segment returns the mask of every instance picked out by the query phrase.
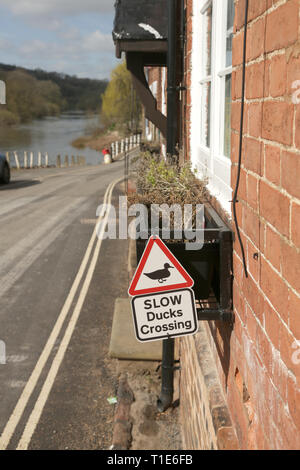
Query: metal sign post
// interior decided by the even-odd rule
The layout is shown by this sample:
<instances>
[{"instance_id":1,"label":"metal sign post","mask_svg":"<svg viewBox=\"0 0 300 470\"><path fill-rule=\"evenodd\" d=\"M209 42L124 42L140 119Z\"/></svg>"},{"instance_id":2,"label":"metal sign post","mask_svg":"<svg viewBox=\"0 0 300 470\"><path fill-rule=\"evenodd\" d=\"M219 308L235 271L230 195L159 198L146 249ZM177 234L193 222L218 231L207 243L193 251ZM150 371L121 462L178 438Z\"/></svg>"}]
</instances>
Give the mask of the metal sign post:
<instances>
[{"instance_id":1,"label":"metal sign post","mask_svg":"<svg viewBox=\"0 0 300 470\"><path fill-rule=\"evenodd\" d=\"M163 340L162 390L158 405L159 411L165 411L172 402L173 392L174 352L174 337L193 335L198 331L198 325L194 294L191 288L194 284L193 280L163 242L158 236L153 236L149 239L129 288L128 292L132 299L132 310L137 341L144 342Z\"/></svg>"}]
</instances>

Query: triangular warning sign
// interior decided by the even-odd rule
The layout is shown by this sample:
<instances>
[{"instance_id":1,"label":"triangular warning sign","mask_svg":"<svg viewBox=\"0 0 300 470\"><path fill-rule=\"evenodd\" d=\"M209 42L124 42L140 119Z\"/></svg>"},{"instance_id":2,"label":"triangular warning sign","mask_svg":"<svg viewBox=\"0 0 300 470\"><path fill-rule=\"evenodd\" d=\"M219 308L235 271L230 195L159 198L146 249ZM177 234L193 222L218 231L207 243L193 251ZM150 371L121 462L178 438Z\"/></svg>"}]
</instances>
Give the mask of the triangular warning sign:
<instances>
[{"instance_id":1,"label":"triangular warning sign","mask_svg":"<svg viewBox=\"0 0 300 470\"><path fill-rule=\"evenodd\" d=\"M191 288L194 284L193 280L163 242L158 236L153 236L149 239L132 281L128 292L130 296L136 296L186 288Z\"/></svg>"}]
</instances>

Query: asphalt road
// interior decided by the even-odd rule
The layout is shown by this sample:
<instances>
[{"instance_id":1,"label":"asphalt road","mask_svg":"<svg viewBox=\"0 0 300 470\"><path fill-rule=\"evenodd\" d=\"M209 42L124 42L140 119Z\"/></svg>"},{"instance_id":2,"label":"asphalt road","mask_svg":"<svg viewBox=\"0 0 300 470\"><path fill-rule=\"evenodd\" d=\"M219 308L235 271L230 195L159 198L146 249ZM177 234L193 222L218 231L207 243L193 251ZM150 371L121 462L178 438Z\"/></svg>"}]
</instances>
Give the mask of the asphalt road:
<instances>
[{"instance_id":1,"label":"asphalt road","mask_svg":"<svg viewBox=\"0 0 300 470\"><path fill-rule=\"evenodd\" d=\"M0 339L6 343L7 364L0 366L0 449L107 449L111 442L113 408L106 399L116 392L116 378L114 368L107 356L115 297L126 295L128 282L126 266L127 254L127 241L104 240L101 245L95 235L96 209L102 202L109 184L123 175L123 163L119 162L106 166L35 170L13 172L11 185L0 187ZM113 202L117 204L121 188L117 185L113 193Z\"/></svg>"}]
</instances>

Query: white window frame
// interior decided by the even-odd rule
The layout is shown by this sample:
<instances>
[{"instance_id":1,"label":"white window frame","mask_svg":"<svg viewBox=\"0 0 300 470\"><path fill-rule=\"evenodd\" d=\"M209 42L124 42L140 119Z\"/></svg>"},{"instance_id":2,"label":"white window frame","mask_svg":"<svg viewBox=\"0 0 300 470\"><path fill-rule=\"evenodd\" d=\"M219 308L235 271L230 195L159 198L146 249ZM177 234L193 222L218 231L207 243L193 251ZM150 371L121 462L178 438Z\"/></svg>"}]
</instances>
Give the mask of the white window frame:
<instances>
[{"instance_id":1,"label":"white window frame","mask_svg":"<svg viewBox=\"0 0 300 470\"><path fill-rule=\"evenodd\" d=\"M192 165L200 172L199 176L208 178L209 182L208 189L216 197L227 212L231 214L232 191L231 186L231 159L222 154L224 150L225 106L225 77L232 73L232 67L226 67L226 51L225 42L227 26L227 0L194 0L192 61L191 112L191 155ZM210 77L206 77L203 68L203 39L204 13L211 4L213 5L211 58L211 95L210 126L210 149L203 144L204 113L202 103L202 91L203 85Z\"/></svg>"},{"instance_id":2,"label":"white window frame","mask_svg":"<svg viewBox=\"0 0 300 470\"><path fill-rule=\"evenodd\" d=\"M204 37L204 33L207 34L204 30L204 16L207 11L212 5L213 1L211 0L207 0L201 10L202 20L202 30L201 53L201 65L200 74L201 74L199 82L201 89L201 102L200 109L201 115L200 138L202 147L205 149L206 153L209 153L211 142L211 122L209 131L210 133L210 143L209 147L205 144L206 136L204 131L204 127L206 124L206 119L207 111L205 107L204 100L205 96L204 91L204 86L210 84L210 116L211 114L211 109L212 87L212 53L213 51L211 43L210 60L210 74L206 76L206 71L204 70L205 64L204 58L207 53L204 49L204 43L203 39ZM213 40L213 37L210 39Z\"/></svg>"}]
</instances>

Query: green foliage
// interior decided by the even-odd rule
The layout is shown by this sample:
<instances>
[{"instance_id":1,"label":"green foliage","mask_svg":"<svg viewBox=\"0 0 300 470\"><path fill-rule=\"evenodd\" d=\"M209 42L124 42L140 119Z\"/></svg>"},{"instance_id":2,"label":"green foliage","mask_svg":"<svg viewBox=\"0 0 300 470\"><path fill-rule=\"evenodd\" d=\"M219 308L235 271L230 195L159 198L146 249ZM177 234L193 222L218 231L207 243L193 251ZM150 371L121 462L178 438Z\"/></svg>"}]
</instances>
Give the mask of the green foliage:
<instances>
[{"instance_id":1,"label":"green foliage","mask_svg":"<svg viewBox=\"0 0 300 470\"><path fill-rule=\"evenodd\" d=\"M78 149L82 149L86 148L88 138L86 137L80 137L76 139L72 142L72 145L73 147Z\"/></svg>"},{"instance_id":2,"label":"green foliage","mask_svg":"<svg viewBox=\"0 0 300 470\"><path fill-rule=\"evenodd\" d=\"M0 126L9 126L17 124L20 122L20 119L13 113L1 107L0 110Z\"/></svg>"},{"instance_id":3,"label":"green foliage","mask_svg":"<svg viewBox=\"0 0 300 470\"><path fill-rule=\"evenodd\" d=\"M47 115L54 115L60 112L63 102L59 87L55 84L49 81L39 81L33 77L21 70L17 70L7 73L0 73L0 78L6 82L7 98L7 104L4 109L15 117L15 119L24 122L29 121L35 118L40 118ZM7 120L6 121L9 125L12 121L6 113ZM2 114L4 118L6 116Z\"/></svg>"},{"instance_id":4,"label":"green foliage","mask_svg":"<svg viewBox=\"0 0 300 470\"><path fill-rule=\"evenodd\" d=\"M174 165L167 162L158 155L145 152L140 155L134 162L134 172L138 192L128 195L128 203L129 207L133 204L139 203L148 207L149 224L151 225L151 205L156 204L160 206L167 204L168 206L179 205L183 208L185 204L190 204L192 209L191 214L191 219L185 222L188 227L190 222L192 227L196 227L197 215L197 204L202 204L208 199L206 188L207 181L198 179L194 171L192 171L190 164L186 163L182 165ZM182 229L181 220L180 225L176 225L178 221L171 212L170 227ZM160 217L161 224L163 222L161 212Z\"/></svg>"},{"instance_id":5,"label":"green foliage","mask_svg":"<svg viewBox=\"0 0 300 470\"><path fill-rule=\"evenodd\" d=\"M186 204L199 202L206 198L206 181L197 178L194 171L192 171L190 163L186 163L182 165L172 165L167 162L158 155L153 155L149 152L144 152L135 160L135 169L134 171L138 188L140 193L139 197L139 201L147 204L158 203L156 204L171 203Z\"/></svg>"},{"instance_id":6,"label":"green foliage","mask_svg":"<svg viewBox=\"0 0 300 470\"><path fill-rule=\"evenodd\" d=\"M50 80L59 86L62 96L65 101L64 110L75 110L95 112L99 112L101 108L101 96L104 92L107 86L108 82L107 80L99 80L84 78L79 78L75 76L71 76L54 72L48 72L39 69L29 72L32 74L39 80Z\"/></svg>"},{"instance_id":7,"label":"green foliage","mask_svg":"<svg viewBox=\"0 0 300 470\"><path fill-rule=\"evenodd\" d=\"M141 112L141 106L132 87L132 81L130 72L127 70L125 61L114 69L111 75L111 79L107 87L105 92L102 96L102 108L101 115L103 124L108 128L113 129L123 129L126 131L137 129L140 120Z\"/></svg>"},{"instance_id":8,"label":"green foliage","mask_svg":"<svg viewBox=\"0 0 300 470\"><path fill-rule=\"evenodd\" d=\"M99 112L101 107L101 96L104 92L107 86L107 80L80 79L75 76L70 76L53 72L46 72L39 69L35 70L31 70L3 64L0 64L0 79L5 81L7 86L7 105L0 107L1 121L10 124L18 121L25 122L35 118L40 118L47 115L56 115L63 111L74 111L78 110L88 112Z\"/></svg>"}]
</instances>

